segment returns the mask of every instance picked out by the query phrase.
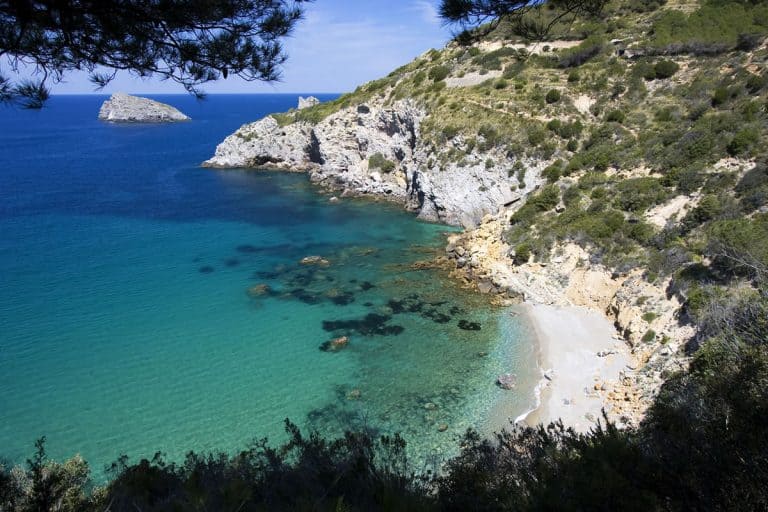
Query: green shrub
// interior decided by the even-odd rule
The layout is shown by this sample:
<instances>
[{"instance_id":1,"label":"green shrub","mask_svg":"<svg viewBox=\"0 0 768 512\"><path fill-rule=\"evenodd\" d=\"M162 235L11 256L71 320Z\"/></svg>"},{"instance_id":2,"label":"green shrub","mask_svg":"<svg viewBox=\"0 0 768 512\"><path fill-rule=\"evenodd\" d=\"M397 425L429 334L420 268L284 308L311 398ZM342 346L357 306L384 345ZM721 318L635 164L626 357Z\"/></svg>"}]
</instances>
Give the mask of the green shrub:
<instances>
[{"instance_id":1,"label":"green shrub","mask_svg":"<svg viewBox=\"0 0 768 512\"><path fill-rule=\"evenodd\" d=\"M714 92L711 101L713 106L719 106L727 102L730 97L730 92L727 87L717 87Z\"/></svg>"},{"instance_id":2,"label":"green shrub","mask_svg":"<svg viewBox=\"0 0 768 512\"><path fill-rule=\"evenodd\" d=\"M517 77L525 68L525 61L518 61L513 63L506 66L503 71L502 76L503 79L512 79Z\"/></svg>"},{"instance_id":3,"label":"green shrub","mask_svg":"<svg viewBox=\"0 0 768 512\"><path fill-rule=\"evenodd\" d=\"M430 79L431 79L435 82L439 82L444 80L450 73L450 68L446 66L442 65L438 65L431 68L428 75Z\"/></svg>"},{"instance_id":4,"label":"green shrub","mask_svg":"<svg viewBox=\"0 0 768 512\"><path fill-rule=\"evenodd\" d=\"M746 89L752 94L755 94L764 88L767 82L765 75L753 75L751 73L745 84Z\"/></svg>"},{"instance_id":5,"label":"green shrub","mask_svg":"<svg viewBox=\"0 0 768 512\"><path fill-rule=\"evenodd\" d=\"M562 173L563 162L561 160L557 160L542 171L542 175L549 183L553 183L557 181L561 177Z\"/></svg>"},{"instance_id":6,"label":"green shrub","mask_svg":"<svg viewBox=\"0 0 768 512\"><path fill-rule=\"evenodd\" d=\"M540 211L548 211L555 207L558 204L560 196L560 189L555 185L546 185L538 193L530 198L526 203L531 205Z\"/></svg>"},{"instance_id":7,"label":"green shrub","mask_svg":"<svg viewBox=\"0 0 768 512\"><path fill-rule=\"evenodd\" d=\"M686 217L690 216L697 224L701 224L717 217L722 212L722 206L717 196L711 194L703 196L699 203Z\"/></svg>"},{"instance_id":8,"label":"green shrub","mask_svg":"<svg viewBox=\"0 0 768 512\"><path fill-rule=\"evenodd\" d=\"M384 172L387 173L393 172L396 166L394 162L387 159L380 153L375 153L369 157L368 161L369 165L369 169L379 169Z\"/></svg>"},{"instance_id":9,"label":"green shrub","mask_svg":"<svg viewBox=\"0 0 768 512\"><path fill-rule=\"evenodd\" d=\"M577 46L572 48L560 51L558 55L557 66L564 68L580 66L599 54L602 51L604 44L602 37L594 35L589 37Z\"/></svg>"},{"instance_id":10,"label":"green shrub","mask_svg":"<svg viewBox=\"0 0 768 512\"><path fill-rule=\"evenodd\" d=\"M654 65L655 78L660 79L666 79L671 77L679 70L679 66L676 62L669 60L661 60Z\"/></svg>"},{"instance_id":11,"label":"green shrub","mask_svg":"<svg viewBox=\"0 0 768 512\"><path fill-rule=\"evenodd\" d=\"M516 265L521 265L526 263L529 261L532 254L532 249L530 243L524 242L517 245L514 250L515 251L514 260L513 260Z\"/></svg>"},{"instance_id":12,"label":"green shrub","mask_svg":"<svg viewBox=\"0 0 768 512\"><path fill-rule=\"evenodd\" d=\"M617 109L611 111L606 114L605 119L608 122L615 122L620 124L624 122L625 118L625 115L623 111Z\"/></svg>"},{"instance_id":13,"label":"green shrub","mask_svg":"<svg viewBox=\"0 0 768 512\"><path fill-rule=\"evenodd\" d=\"M618 194L615 200L615 204L623 210L627 211L638 212L643 211L651 206L662 202L669 196L658 179L651 177L642 177L640 178L633 178L621 181L615 187Z\"/></svg>"},{"instance_id":14,"label":"green shrub","mask_svg":"<svg viewBox=\"0 0 768 512\"><path fill-rule=\"evenodd\" d=\"M528 137L528 141L531 145L535 147L540 145L547 139L547 135L546 130L539 126L534 126L529 128L527 133Z\"/></svg>"},{"instance_id":15,"label":"green shrub","mask_svg":"<svg viewBox=\"0 0 768 512\"><path fill-rule=\"evenodd\" d=\"M578 141L574 139L572 139L568 141L566 148L569 151L574 152L578 151L579 145Z\"/></svg>"},{"instance_id":16,"label":"green shrub","mask_svg":"<svg viewBox=\"0 0 768 512\"><path fill-rule=\"evenodd\" d=\"M643 342L648 343L656 339L656 333L654 330L650 329L643 335L643 336L641 340Z\"/></svg>"},{"instance_id":17,"label":"green shrub","mask_svg":"<svg viewBox=\"0 0 768 512\"><path fill-rule=\"evenodd\" d=\"M484 124L479 127L478 132L478 136L482 137L484 141L483 145L480 148L482 152L498 145L502 142L501 137L498 131L493 125L488 124Z\"/></svg>"},{"instance_id":18,"label":"green shrub","mask_svg":"<svg viewBox=\"0 0 768 512\"><path fill-rule=\"evenodd\" d=\"M611 179L603 172L586 172L579 180L578 185L580 189L585 190L589 190L610 183Z\"/></svg>"},{"instance_id":19,"label":"green shrub","mask_svg":"<svg viewBox=\"0 0 768 512\"><path fill-rule=\"evenodd\" d=\"M752 190L766 186L768 186L768 167L764 163L760 163L751 169L743 176L735 187L735 191L738 195L742 195Z\"/></svg>"},{"instance_id":20,"label":"green shrub","mask_svg":"<svg viewBox=\"0 0 768 512\"><path fill-rule=\"evenodd\" d=\"M446 140L450 140L454 138L458 135L459 131L459 128L455 126L451 125L446 125L442 130L442 134L445 139Z\"/></svg>"},{"instance_id":21,"label":"green shrub","mask_svg":"<svg viewBox=\"0 0 768 512\"><path fill-rule=\"evenodd\" d=\"M568 83L576 83L580 81L580 74L578 70L576 69L572 69L569 73L567 79Z\"/></svg>"},{"instance_id":22,"label":"green shrub","mask_svg":"<svg viewBox=\"0 0 768 512\"><path fill-rule=\"evenodd\" d=\"M642 318L645 322L650 323L658 317L658 315L654 312L647 312L642 315Z\"/></svg>"},{"instance_id":23,"label":"green shrub","mask_svg":"<svg viewBox=\"0 0 768 512\"><path fill-rule=\"evenodd\" d=\"M508 84L507 80L503 79L499 79L493 84L494 89L498 90L505 89L508 85Z\"/></svg>"},{"instance_id":24,"label":"green shrub","mask_svg":"<svg viewBox=\"0 0 768 512\"><path fill-rule=\"evenodd\" d=\"M685 194L690 194L697 191L705 182L705 173L700 166L691 166L683 169L679 169L671 173L670 176L673 180L678 192Z\"/></svg>"},{"instance_id":25,"label":"green shrub","mask_svg":"<svg viewBox=\"0 0 768 512\"><path fill-rule=\"evenodd\" d=\"M648 62L644 61L636 63L633 69L633 75L641 77L646 80L651 81L656 79L656 72L654 66Z\"/></svg>"},{"instance_id":26,"label":"green shrub","mask_svg":"<svg viewBox=\"0 0 768 512\"><path fill-rule=\"evenodd\" d=\"M743 154L749 151L759 140L759 136L760 134L758 129L753 127L748 127L742 129L736 133L727 146L727 150L730 155L735 156Z\"/></svg>"},{"instance_id":27,"label":"green shrub","mask_svg":"<svg viewBox=\"0 0 768 512\"><path fill-rule=\"evenodd\" d=\"M547 92L547 93L545 97L545 101L549 104L553 104L559 102L561 98L561 92L556 89L552 89Z\"/></svg>"}]
</instances>

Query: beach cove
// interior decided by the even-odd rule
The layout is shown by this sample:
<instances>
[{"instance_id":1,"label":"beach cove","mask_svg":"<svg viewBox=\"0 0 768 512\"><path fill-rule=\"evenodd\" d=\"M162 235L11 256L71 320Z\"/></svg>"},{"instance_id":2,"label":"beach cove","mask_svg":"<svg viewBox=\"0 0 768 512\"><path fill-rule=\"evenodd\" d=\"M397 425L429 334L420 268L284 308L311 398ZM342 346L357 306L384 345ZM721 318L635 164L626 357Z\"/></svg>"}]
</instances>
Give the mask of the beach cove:
<instances>
[{"instance_id":1,"label":"beach cove","mask_svg":"<svg viewBox=\"0 0 768 512\"><path fill-rule=\"evenodd\" d=\"M97 476L123 452L134 460L161 452L178 461L187 450L238 450L258 436L280 441L285 418L330 436L349 428L404 435L416 468L429 468L455 453L458 438L469 428L488 430L489 410L502 400L517 415L532 407L534 387L540 376L528 328L482 294L460 288L443 270L431 267L453 228L419 221L390 203L350 198L333 201L299 174L201 170L197 164L212 152L216 141L244 122L295 104L295 96L272 96L213 98L200 105L185 96L159 98L180 106L194 121L172 126L115 126L95 120L101 97L54 98L42 112L9 111L3 121L15 129L3 129L3 203L0 210L4 238L0 248L3 272L0 404L4 412L0 435L11 462L23 462L38 437L46 436L49 456L60 460L79 453L89 461ZM517 374L516 390L502 390L494 382L503 373ZM345 336L349 341L341 350L323 350L324 344Z\"/></svg>"}]
</instances>

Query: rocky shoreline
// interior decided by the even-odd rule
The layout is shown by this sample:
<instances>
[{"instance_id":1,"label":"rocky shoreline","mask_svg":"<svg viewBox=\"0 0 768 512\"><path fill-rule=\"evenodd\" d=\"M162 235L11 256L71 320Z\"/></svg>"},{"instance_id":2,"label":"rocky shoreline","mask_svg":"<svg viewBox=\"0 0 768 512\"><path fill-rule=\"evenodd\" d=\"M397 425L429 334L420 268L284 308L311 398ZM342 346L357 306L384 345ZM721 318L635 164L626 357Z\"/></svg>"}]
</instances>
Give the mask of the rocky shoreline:
<instances>
[{"instance_id":1,"label":"rocky shoreline","mask_svg":"<svg viewBox=\"0 0 768 512\"><path fill-rule=\"evenodd\" d=\"M523 183L504 169L480 164L491 158L504 158L493 149L478 154L468 163L446 162L441 168L433 164L436 156L420 137L420 124L426 113L411 100L400 100L388 107L377 101L344 108L315 124L301 121L282 125L273 115L243 126L217 146L215 155L202 165L214 168L256 168L308 173L311 181L336 194L381 198L402 204L425 220L463 226L466 231L449 237L443 262L457 279L488 294L494 302L509 304L522 302L552 306L577 306L601 313L615 328L614 340L626 344L631 361L595 389L611 418L622 425L638 424L667 376L688 364L683 345L693 336L693 329L677 321L682 299L667 293L668 281L650 285L639 270L619 274L591 262L589 253L575 243L556 247L550 263L531 262L515 265L513 250L503 239L511 215L523 204L526 196L542 184L541 172L547 162L521 159L526 171Z\"/></svg>"},{"instance_id":2,"label":"rocky shoreline","mask_svg":"<svg viewBox=\"0 0 768 512\"><path fill-rule=\"evenodd\" d=\"M589 253L574 243L556 248L551 263L529 262L519 266L514 263L512 249L503 241L503 232L513 211L503 210L494 216L487 216L478 228L449 236L446 251L449 259L455 262L454 276L466 284L492 296L492 300L510 303L522 302L533 305L585 308L603 315L615 328L614 339L627 346L630 360L626 366L594 390L601 397L611 419L623 425L637 425L668 375L687 366L688 358L684 353L684 347L694 334L693 327L679 323L678 316L682 302L676 295L667 296L668 280L655 285L644 280L639 270L620 275L602 266L590 263Z\"/></svg>"},{"instance_id":3,"label":"rocky shoreline","mask_svg":"<svg viewBox=\"0 0 768 512\"><path fill-rule=\"evenodd\" d=\"M401 204L422 219L470 228L477 226L485 215L497 212L502 207L520 202L525 195L541 184L540 173L544 162L527 161L530 171L523 185L502 166L487 168L486 161L492 157L502 162L506 157L498 147L482 153L474 148L466 161L438 163L440 155L420 136L420 125L427 113L412 100L400 100L387 107L382 100L373 100L367 103L341 109L316 124L300 121L283 125L273 115L243 126L218 145L214 156L201 165L214 168L255 168L307 172L312 182L345 195L382 197ZM455 140L450 143L462 148L467 141Z\"/></svg>"}]
</instances>

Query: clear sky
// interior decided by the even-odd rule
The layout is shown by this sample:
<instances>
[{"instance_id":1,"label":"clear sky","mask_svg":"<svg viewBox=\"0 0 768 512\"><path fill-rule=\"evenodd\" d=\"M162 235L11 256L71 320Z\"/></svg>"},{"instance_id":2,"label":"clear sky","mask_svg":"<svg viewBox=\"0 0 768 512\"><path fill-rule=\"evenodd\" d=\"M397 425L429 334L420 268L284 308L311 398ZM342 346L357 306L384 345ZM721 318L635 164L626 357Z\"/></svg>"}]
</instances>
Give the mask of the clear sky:
<instances>
[{"instance_id":1,"label":"clear sky","mask_svg":"<svg viewBox=\"0 0 768 512\"><path fill-rule=\"evenodd\" d=\"M317 0L306 5L306 16L285 44L288 61L284 67L282 82L267 84L260 82L246 82L232 78L207 84L202 88L208 93L347 92L364 82L381 77L431 48L441 48L451 37L450 29L442 25L436 14L437 0ZM183 88L177 84L156 79L139 79L124 73L99 93L109 93L120 91L131 93L184 93ZM82 93L94 92L85 73L70 73L65 78L65 83L54 84L51 91L55 94Z\"/></svg>"}]
</instances>

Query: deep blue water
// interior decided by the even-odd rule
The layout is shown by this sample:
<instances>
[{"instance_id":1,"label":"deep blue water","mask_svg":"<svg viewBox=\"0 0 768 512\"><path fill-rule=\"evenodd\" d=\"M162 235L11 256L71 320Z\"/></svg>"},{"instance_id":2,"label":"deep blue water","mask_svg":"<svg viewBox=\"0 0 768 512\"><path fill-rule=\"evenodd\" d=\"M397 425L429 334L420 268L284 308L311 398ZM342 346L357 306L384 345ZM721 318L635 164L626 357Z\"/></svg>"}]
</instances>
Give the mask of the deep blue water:
<instances>
[{"instance_id":1,"label":"deep blue water","mask_svg":"<svg viewBox=\"0 0 768 512\"><path fill-rule=\"evenodd\" d=\"M242 124L296 105L297 95L221 95L199 102L188 96L155 96L192 116L192 122L164 125L115 125L96 121L103 96L55 96L41 112L0 108L0 455L18 463L31 454L35 438L47 435L49 454L60 459L80 452L99 475L103 466L125 452L134 460L161 450L174 460L190 449L234 451L257 436L281 440L283 418L331 435L352 427L404 433L417 463L452 454L456 437L469 427L486 428L488 411L503 401L511 412L521 412L530 405L530 383L535 381L532 348L527 331L503 310L489 306L486 299L459 289L438 271L411 269L410 263L430 258L443 246L446 227L420 222L393 205L360 200L331 203L301 175L248 171L212 171L198 166L214 152L216 144ZM509 370L520 374L521 392L504 392L492 386L495 375ZM349 346L336 353L319 350L321 343L348 334ZM328 259L329 266L301 265L299 260L314 254ZM458 320L478 323L479 331L459 329Z\"/></svg>"}]
</instances>

